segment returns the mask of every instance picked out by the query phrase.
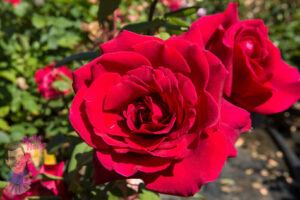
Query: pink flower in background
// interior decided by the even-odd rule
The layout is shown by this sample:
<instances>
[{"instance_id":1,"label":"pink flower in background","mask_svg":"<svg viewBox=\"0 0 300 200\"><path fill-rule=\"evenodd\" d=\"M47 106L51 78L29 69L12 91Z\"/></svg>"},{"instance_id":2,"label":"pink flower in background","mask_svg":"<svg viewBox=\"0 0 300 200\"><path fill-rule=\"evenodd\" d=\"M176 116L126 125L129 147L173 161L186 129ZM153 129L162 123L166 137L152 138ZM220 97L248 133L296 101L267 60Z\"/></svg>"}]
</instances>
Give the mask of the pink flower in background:
<instances>
[{"instance_id":1,"label":"pink flower in background","mask_svg":"<svg viewBox=\"0 0 300 200\"><path fill-rule=\"evenodd\" d=\"M173 11L178 9L186 3L186 0L161 0L162 3L166 6L167 6Z\"/></svg>"},{"instance_id":2,"label":"pink flower in background","mask_svg":"<svg viewBox=\"0 0 300 200\"><path fill-rule=\"evenodd\" d=\"M87 0L91 3L96 4L97 2L97 0Z\"/></svg>"},{"instance_id":3,"label":"pink flower in background","mask_svg":"<svg viewBox=\"0 0 300 200\"><path fill-rule=\"evenodd\" d=\"M38 88L39 92L44 98L49 99L54 98L60 96L60 91L52 86L52 84L56 81L60 80L64 80L64 78L68 78L72 79L72 71L65 66L54 68L55 64L56 63L52 63L44 68L45 69L39 69L37 70L35 75L35 79L38 85ZM71 88L63 91L61 92L65 95L71 92Z\"/></svg>"},{"instance_id":4,"label":"pink flower in background","mask_svg":"<svg viewBox=\"0 0 300 200\"><path fill-rule=\"evenodd\" d=\"M20 0L4 0L5 2L9 2L13 5L16 6L17 5L22 1Z\"/></svg>"},{"instance_id":5,"label":"pink flower in background","mask_svg":"<svg viewBox=\"0 0 300 200\"><path fill-rule=\"evenodd\" d=\"M207 15L206 14L206 9L204 8L199 8L197 11L197 15L200 17Z\"/></svg>"}]
</instances>

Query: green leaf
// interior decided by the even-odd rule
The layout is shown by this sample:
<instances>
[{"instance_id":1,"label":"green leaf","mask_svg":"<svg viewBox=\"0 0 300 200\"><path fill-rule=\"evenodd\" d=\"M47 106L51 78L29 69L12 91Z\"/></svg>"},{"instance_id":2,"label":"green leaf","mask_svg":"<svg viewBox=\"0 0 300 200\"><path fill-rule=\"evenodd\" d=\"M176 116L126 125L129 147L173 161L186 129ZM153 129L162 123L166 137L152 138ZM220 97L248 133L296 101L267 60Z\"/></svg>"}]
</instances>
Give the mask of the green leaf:
<instances>
[{"instance_id":1,"label":"green leaf","mask_svg":"<svg viewBox=\"0 0 300 200\"><path fill-rule=\"evenodd\" d=\"M18 17L22 17L26 15L29 10L31 6L29 3L22 1L19 5L18 3L18 7L17 5L15 9L14 7L14 11L15 15L20 16Z\"/></svg>"},{"instance_id":2,"label":"green leaf","mask_svg":"<svg viewBox=\"0 0 300 200\"><path fill-rule=\"evenodd\" d=\"M108 15L112 14L114 11L114 10L118 8L120 3L121 3L121 0L100 0L99 8L98 13L98 19L100 23L100 24L106 19Z\"/></svg>"},{"instance_id":3,"label":"green leaf","mask_svg":"<svg viewBox=\"0 0 300 200\"><path fill-rule=\"evenodd\" d=\"M35 100L34 95L33 97L30 93L24 92L23 93L21 102L24 108L25 109L31 112L32 113L34 113L38 111L39 107Z\"/></svg>"},{"instance_id":4,"label":"green leaf","mask_svg":"<svg viewBox=\"0 0 300 200\"><path fill-rule=\"evenodd\" d=\"M47 145L47 152L50 154L52 154L58 151L59 147L60 148L62 144L66 142L66 139L64 135L60 134L56 135L52 138L50 140Z\"/></svg>"},{"instance_id":5,"label":"green leaf","mask_svg":"<svg viewBox=\"0 0 300 200\"><path fill-rule=\"evenodd\" d=\"M10 107L8 106L1 106L0 109L0 117L4 117L9 113Z\"/></svg>"},{"instance_id":6,"label":"green leaf","mask_svg":"<svg viewBox=\"0 0 300 200\"><path fill-rule=\"evenodd\" d=\"M8 124L4 119L0 118L0 130L8 130L9 129L9 125Z\"/></svg>"},{"instance_id":7,"label":"green leaf","mask_svg":"<svg viewBox=\"0 0 300 200\"><path fill-rule=\"evenodd\" d=\"M153 36L163 39L161 40L165 40L171 37L172 36L168 33L166 32L162 32Z\"/></svg>"},{"instance_id":8,"label":"green leaf","mask_svg":"<svg viewBox=\"0 0 300 200\"><path fill-rule=\"evenodd\" d=\"M0 144L3 143L9 143L10 142L10 138L9 137L5 132L1 131L0 132Z\"/></svg>"},{"instance_id":9,"label":"green leaf","mask_svg":"<svg viewBox=\"0 0 300 200\"><path fill-rule=\"evenodd\" d=\"M92 147L88 146L85 142L80 142L82 143L77 144L74 149L72 154L71 157L68 169L68 173L74 172L78 167L79 166L83 164L78 162L78 157L80 154L84 154L85 153L90 152L92 151Z\"/></svg>"},{"instance_id":10,"label":"green leaf","mask_svg":"<svg viewBox=\"0 0 300 200\"><path fill-rule=\"evenodd\" d=\"M15 71L9 70L4 70L6 71L1 70L0 73L0 77L1 77L7 80L13 82L11 83L16 83L17 81L16 74L15 76Z\"/></svg>"},{"instance_id":11,"label":"green leaf","mask_svg":"<svg viewBox=\"0 0 300 200\"><path fill-rule=\"evenodd\" d=\"M192 7L182 8L175 11L169 12L164 15L164 17L186 17L195 13L197 13L197 11L199 8L198 6L194 6Z\"/></svg>"},{"instance_id":12,"label":"green leaf","mask_svg":"<svg viewBox=\"0 0 300 200\"><path fill-rule=\"evenodd\" d=\"M56 63L55 67L58 67L69 63L75 60L91 60L96 58L100 56L102 54L96 51L94 52L87 52L75 54L65 58L61 60Z\"/></svg>"},{"instance_id":13,"label":"green leaf","mask_svg":"<svg viewBox=\"0 0 300 200\"><path fill-rule=\"evenodd\" d=\"M158 194L149 190L148 190L144 188L141 189L141 193L139 193L139 196L140 200L151 200L149 199L154 200L160 200L160 198Z\"/></svg>"},{"instance_id":14,"label":"green leaf","mask_svg":"<svg viewBox=\"0 0 300 200\"><path fill-rule=\"evenodd\" d=\"M8 182L4 181L0 181L0 189L1 189L5 188L8 184Z\"/></svg>"},{"instance_id":15,"label":"green leaf","mask_svg":"<svg viewBox=\"0 0 300 200\"><path fill-rule=\"evenodd\" d=\"M108 191L107 194L108 198L106 199L111 200L118 200L121 198L110 191Z\"/></svg>"},{"instance_id":16,"label":"green leaf","mask_svg":"<svg viewBox=\"0 0 300 200\"><path fill-rule=\"evenodd\" d=\"M174 17L169 17L167 20L168 23L171 24L183 26L188 27L191 25L182 20L178 18Z\"/></svg>"},{"instance_id":17,"label":"green leaf","mask_svg":"<svg viewBox=\"0 0 300 200\"><path fill-rule=\"evenodd\" d=\"M40 173L43 177L44 175L44 179L45 177L48 181L49 179L52 180L63 180L63 177L55 176L50 174L44 173Z\"/></svg>"},{"instance_id":18,"label":"green leaf","mask_svg":"<svg viewBox=\"0 0 300 200\"><path fill-rule=\"evenodd\" d=\"M60 80L56 81L52 83L52 87L53 87L59 90L60 91L64 91L70 89L71 86L70 86L69 82L67 82L63 80Z\"/></svg>"},{"instance_id":19,"label":"green leaf","mask_svg":"<svg viewBox=\"0 0 300 200\"><path fill-rule=\"evenodd\" d=\"M148 30L155 31L163 24L163 21L158 19L156 19L150 22L143 22L134 24L130 24L123 27L122 30L126 30L131 31L137 33L142 33L148 31Z\"/></svg>"},{"instance_id":20,"label":"green leaf","mask_svg":"<svg viewBox=\"0 0 300 200\"><path fill-rule=\"evenodd\" d=\"M66 35L61 37L57 42L59 46L68 48L72 48L77 44L79 43L80 39L80 37L79 36L75 34L70 33Z\"/></svg>"},{"instance_id":21,"label":"green leaf","mask_svg":"<svg viewBox=\"0 0 300 200\"><path fill-rule=\"evenodd\" d=\"M201 200L205 200L206 199L202 194L198 193L197 193L192 197L197 198L199 198Z\"/></svg>"},{"instance_id":22,"label":"green leaf","mask_svg":"<svg viewBox=\"0 0 300 200\"><path fill-rule=\"evenodd\" d=\"M37 14L33 14L32 18L32 22L34 26L35 27L39 29L43 28L47 25L47 21L44 16L39 15Z\"/></svg>"}]
</instances>

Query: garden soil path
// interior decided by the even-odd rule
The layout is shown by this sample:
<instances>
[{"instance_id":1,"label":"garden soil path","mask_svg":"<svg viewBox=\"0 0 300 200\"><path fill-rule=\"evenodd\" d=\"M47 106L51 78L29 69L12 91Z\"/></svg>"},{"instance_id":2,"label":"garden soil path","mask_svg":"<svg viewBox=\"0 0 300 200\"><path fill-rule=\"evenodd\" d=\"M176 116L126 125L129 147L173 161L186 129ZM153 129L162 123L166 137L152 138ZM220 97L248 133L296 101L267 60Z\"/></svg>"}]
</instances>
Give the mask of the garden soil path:
<instances>
[{"instance_id":1,"label":"garden soil path","mask_svg":"<svg viewBox=\"0 0 300 200\"><path fill-rule=\"evenodd\" d=\"M237 142L238 157L228 159L217 181L206 184L201 190L200 193L208 200L299 200L294 192L296 190L292 187L293 183L293 179L291 178L284 160L282 153L275 144L267 132L263 129L257 128L248 133L243 133ZM173 200L196 199L200 198L185 198L166 195L161 195L162 200Z\"/></svg>"}]
</instances>

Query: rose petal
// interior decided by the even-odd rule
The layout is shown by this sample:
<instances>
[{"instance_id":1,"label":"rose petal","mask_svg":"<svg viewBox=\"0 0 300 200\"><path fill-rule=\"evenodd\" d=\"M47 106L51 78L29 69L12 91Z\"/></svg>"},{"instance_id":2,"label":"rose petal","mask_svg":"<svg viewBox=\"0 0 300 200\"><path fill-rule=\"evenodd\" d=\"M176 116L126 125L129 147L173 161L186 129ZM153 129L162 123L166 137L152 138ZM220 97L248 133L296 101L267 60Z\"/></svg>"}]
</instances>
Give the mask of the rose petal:
<instances>
[{"instance_id":1,"label":"rose petal","mask_svg":"<svg viewBox=\"0 0 300 200\"><path fill-rule=\"evenodd\" d=\"M240 134L240 132L248 131L250 129L251 125L250 113L249 113L245 110L234 105L230 103L224 99L222 99L221 114L221 122L220 131L223 132L226 137L228 144L228 156L231 157L235 157L237 154L237 152L234 145Z\"/></svg>"},{"instance_id":2,"label":"rose petal","mask_svg":"<svg viewBox=\"0 0 300 200\"><path fill-rule=\"evenodd\" d=\"M138 172L139 171L147 173L151 173L163 170L167 168L170 164L170 160L171 159L154 157L149 155L143 155L135 153L119 154L109 151L97 151L96 153L97 157L100 162L106 169L111 171L113 170L119 174L123 176L128 177L132 176Z\"/></svg>"},{"instance_id":3,"label":"rose petal","mask_svg":"<svg viewBox=\"0 0 300 200\"><path fill-rule=\"evenodd\" d=\"M87 89L84 85L78 92L77 92L74 98L70 108L70 112L69 119L72 126L78 134L86 143L94 148L109 148L102 140L102 139L95 135L93 131L92 127L87 117L82 108L83 108L83 98Z\"/></svg>"},{"instance_id":4,"label":"rose petal","mask_svg":"<svg viewBox=\"0 0 300 200\"><path fill-rule=\"evenodd\" d=\"M238 22L238 18L237 5L236 3L230 3L227 8L224 12L212 15L207 16L203 16L196 21L191 25L191 27L196 26L201 27L200 31L203 39L204 44L206 45L211 37L220 26L226 28L235 23Z\"/></svg>"},{"instance_id":5,"label":"rose petal","mask_svg":"<svg viewBox=\"0 0 300 200\"><path fill-rule=\"evenodd\" d=\"M116 72L122 75L129 71L130 70L140 67L144 65L148 66L152 66L150 62L147 58L140 54L135 52L131 52L121 51L122 52L117 52L109 53L105 54L100 57L99 62L108 72Z\"/></svg>"},{"instance_id":6,"label":"rose petal","mask_svg":"<svg viewBox=\"0 0 300 200\"><path fill-rule=\"evenodd\" d=\"M142 42L155 40L156 41L162 41L162 40L156 37L151 36L147 36L134 33L129 31L123 30L118 36L108 42L105 43L100 45L100 47L102 51L104 54L106 53L122 51L128 51L132 50L132 46L134 45Z\"/></svg>"},{"instance_id":7,"label":"rose petal","mask_svg":"<svg viewBox=\"0 0 300 200\"><path fill-rule=\"evenodd\" d=\"M150 60L153 66L155 67L162 66L170 69L174 72L189 73L190 69L187 63L181 54L176 50L166 45L161 42L157 41L146 41L148 42L140 43L138 44L133 46L134 51L138 52L143 55Z\"/></svg>"},{"instance_id":8,"label":"rose petal","mask_svg":"<svg viewBox=\"0 0 300 200\"><path fill-rule=\"evenodd\" d=\"M196 145L197 145L195 149L190 149L188 154L180 161L176 162L171 166L166 169L163 173L155 174L146 174L141 178L144 180L145 184L148 189L156 191L162 193L184 196L191 196L198 192L201 186L206 183L215 180L218 176L224 164L227 157L227 145L225 137L222 133L218 132L213 132L215 133L207 135L195 140Z\"/></svg>"}]
</instances>

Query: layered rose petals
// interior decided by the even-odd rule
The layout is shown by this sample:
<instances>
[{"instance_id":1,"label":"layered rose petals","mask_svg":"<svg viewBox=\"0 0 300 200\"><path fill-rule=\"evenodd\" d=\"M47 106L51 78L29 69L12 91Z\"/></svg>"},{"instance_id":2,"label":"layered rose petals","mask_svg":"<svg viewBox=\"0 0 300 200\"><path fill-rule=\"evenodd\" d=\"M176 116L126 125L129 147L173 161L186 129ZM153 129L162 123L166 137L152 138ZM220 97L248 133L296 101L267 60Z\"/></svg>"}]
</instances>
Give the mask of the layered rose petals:
<instances>
[{"instance_id":1,"label":"layered rose petals","mask_svg":"<svg viewBox=\"0 0 300 200\"><path fill-rule=\"evenodd\" d=\"M218 14L202 17L192 24L191 29L180 37L184 38L188 37L194 43L198 44L202 42L208 50L215 54L223 63L229 73L225 85L224 92L229 101L248 110L264 114L270 114L280 112L288 108L300 98L300 78L298 70L287 65L281 58L280 51L272 43L268 38L268 30L262 20L252 20L238 21L237 4L229 4L227 10ZM198 32L201 32L196 35L201 35L198 39L188 36Z\"/></svg>"},{"instance_id":2,"label":"layered rose petals","mask_svg":"<svg viewBox=\"0 0 300 200\"><path fill-rule=\"evenodd\" d=\"M202 185L217 178L228 155L230 145L235 141L236 134L227 136L219 131L221 114L222 94L225 81L228 72L216 56L202 48L201 43L195 44L183 37L179 38L173 37L166 41L154 37L138 35L124 30L120 35L111 41L101 45L103 55L79 69L73 73L74 87L76 94L70 109L70 122L76 131L84 141L94 148L95 183L99 184L118 179L130 177L142 178L148 188L159 192L189 196L197 192ZM238 131L239 125L228 123L228 127ZM190 184L181 184L188 181Z\"/></svg>"}]
</instances>

